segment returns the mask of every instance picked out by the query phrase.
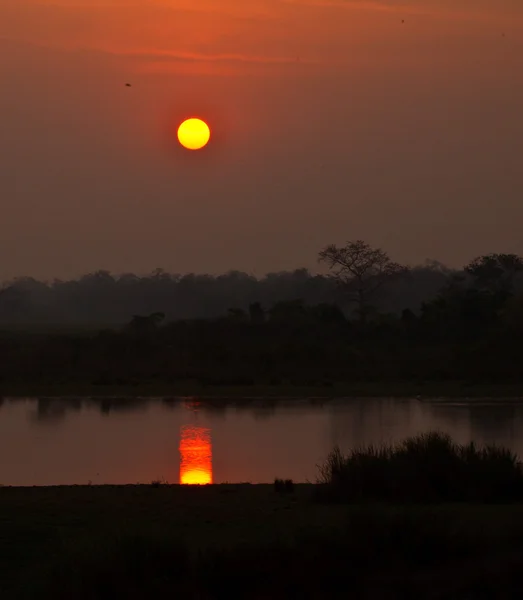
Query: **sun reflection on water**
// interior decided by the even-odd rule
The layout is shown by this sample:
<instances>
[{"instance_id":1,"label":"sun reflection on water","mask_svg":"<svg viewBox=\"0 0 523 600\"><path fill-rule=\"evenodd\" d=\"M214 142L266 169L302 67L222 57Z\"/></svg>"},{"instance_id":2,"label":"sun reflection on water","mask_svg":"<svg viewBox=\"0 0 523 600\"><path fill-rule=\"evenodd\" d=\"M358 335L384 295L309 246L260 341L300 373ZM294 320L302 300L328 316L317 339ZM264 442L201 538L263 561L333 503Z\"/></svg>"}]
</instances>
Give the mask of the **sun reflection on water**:
<instances>
[{"instance_id":1,"label":"sun reflection on water","mask_svg":"<svg viewBox=\"0 0 523 600\"><path fill-rule=\"evenodd\" d=\"M189 425L181 427L180 452L180 484L212 484L212 451L210 429Z\"/></svg>"}]
</instances>

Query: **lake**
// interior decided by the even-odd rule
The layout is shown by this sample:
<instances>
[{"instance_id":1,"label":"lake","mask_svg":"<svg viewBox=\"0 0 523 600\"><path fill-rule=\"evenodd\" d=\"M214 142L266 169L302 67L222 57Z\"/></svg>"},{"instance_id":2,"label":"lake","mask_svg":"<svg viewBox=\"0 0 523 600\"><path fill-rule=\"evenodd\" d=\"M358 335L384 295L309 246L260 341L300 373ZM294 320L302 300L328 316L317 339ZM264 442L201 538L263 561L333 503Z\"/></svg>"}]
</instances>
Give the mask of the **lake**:
<instances>
[{"instance_id":1,"label":"lake","mask_svg":"<svg viewBox=\"0 0 523 600\"><path fill-rule=\"evenodd\" d=\"M316 466L337 443L343 450L361 445L399 440L407 436L431 430L447 431L459 444L473 440L479 443L503 444L523 456L523 403L507 400L431 400L376 398L317 400L224 400L204 401L191 398L0 398L0 485L38 485L151 483L155 479L173 483L272 482L275 477L290 478L297 482L314 481L317 473Z\"/></svg>"}]
</instances>

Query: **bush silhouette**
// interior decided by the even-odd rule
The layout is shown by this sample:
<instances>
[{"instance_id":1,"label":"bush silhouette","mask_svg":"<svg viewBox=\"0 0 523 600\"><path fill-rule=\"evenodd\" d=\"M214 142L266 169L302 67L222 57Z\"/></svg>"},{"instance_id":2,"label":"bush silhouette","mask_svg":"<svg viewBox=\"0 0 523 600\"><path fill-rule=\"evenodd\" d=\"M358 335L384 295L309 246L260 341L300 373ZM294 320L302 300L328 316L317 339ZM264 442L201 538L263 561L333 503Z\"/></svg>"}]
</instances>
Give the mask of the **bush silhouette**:
<instances>
[{"instance_id":1,"label":"bush silhouette","mask_svg":"<svg viewBox=\"0 0 523 600\"><path fill-rule=\"evenodd\" d=\"M348 502L372 501L430 503L457 502L504 502L521 501L523 497L523 473L518 462L518 457L508 449L494 446L479 448L473 443L464 446L455 444L448 435L437 432L432 432L407 439L396 445L373 446L353 450L345 457L336 446L319 470L317 493L319 499Z\"/></svg>"}]
</instances>

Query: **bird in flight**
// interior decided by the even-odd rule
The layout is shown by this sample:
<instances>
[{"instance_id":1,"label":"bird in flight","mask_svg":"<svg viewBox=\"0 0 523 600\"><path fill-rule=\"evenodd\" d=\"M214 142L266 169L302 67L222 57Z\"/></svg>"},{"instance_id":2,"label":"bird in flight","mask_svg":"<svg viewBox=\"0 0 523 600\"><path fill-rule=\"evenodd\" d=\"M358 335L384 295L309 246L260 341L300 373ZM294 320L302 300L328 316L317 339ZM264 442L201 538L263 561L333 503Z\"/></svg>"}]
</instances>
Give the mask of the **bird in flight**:
<instances>
[{"instance_id":1,"label":"bird in flight","mask_svg":"<svg viewBox=\"0 0 523 600\"><path fill-rule=\"evenodd\" d=\"M125 86L127 87L131 87L131 84L130 83L126 83Z\"/></svg>"}]
</instances>

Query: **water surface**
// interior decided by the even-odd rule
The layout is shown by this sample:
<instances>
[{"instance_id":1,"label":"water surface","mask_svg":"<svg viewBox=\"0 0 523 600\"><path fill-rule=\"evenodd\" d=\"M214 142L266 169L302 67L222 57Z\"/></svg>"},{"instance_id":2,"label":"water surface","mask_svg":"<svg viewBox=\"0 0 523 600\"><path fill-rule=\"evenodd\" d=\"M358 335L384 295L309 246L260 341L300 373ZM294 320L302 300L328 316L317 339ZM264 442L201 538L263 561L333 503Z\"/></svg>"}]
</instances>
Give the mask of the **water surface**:
<instances>
[{"instance_id":1,"label":"water surface","mask_svg":"<svg viewBox=\"0 0 523 600\"><path fill-rule=\"evenodd\" d=\"M205 402L186 398L108 398L104 399L76 398L49 399L45 398L2 398L0 402L0 484L15 485L102 484L148 483L156 479L173 483L272 482L275 477L290 478L298 482L313 481L317 473L316 466L336 443L343 449L366 444L394 441L414 434L436 429L451 434L457 442L496 443L506 445L523 457L523 404L511 401L457 400L446 402L382 398L315 400L257 400Z\"/></svg>"}]
</instances>

